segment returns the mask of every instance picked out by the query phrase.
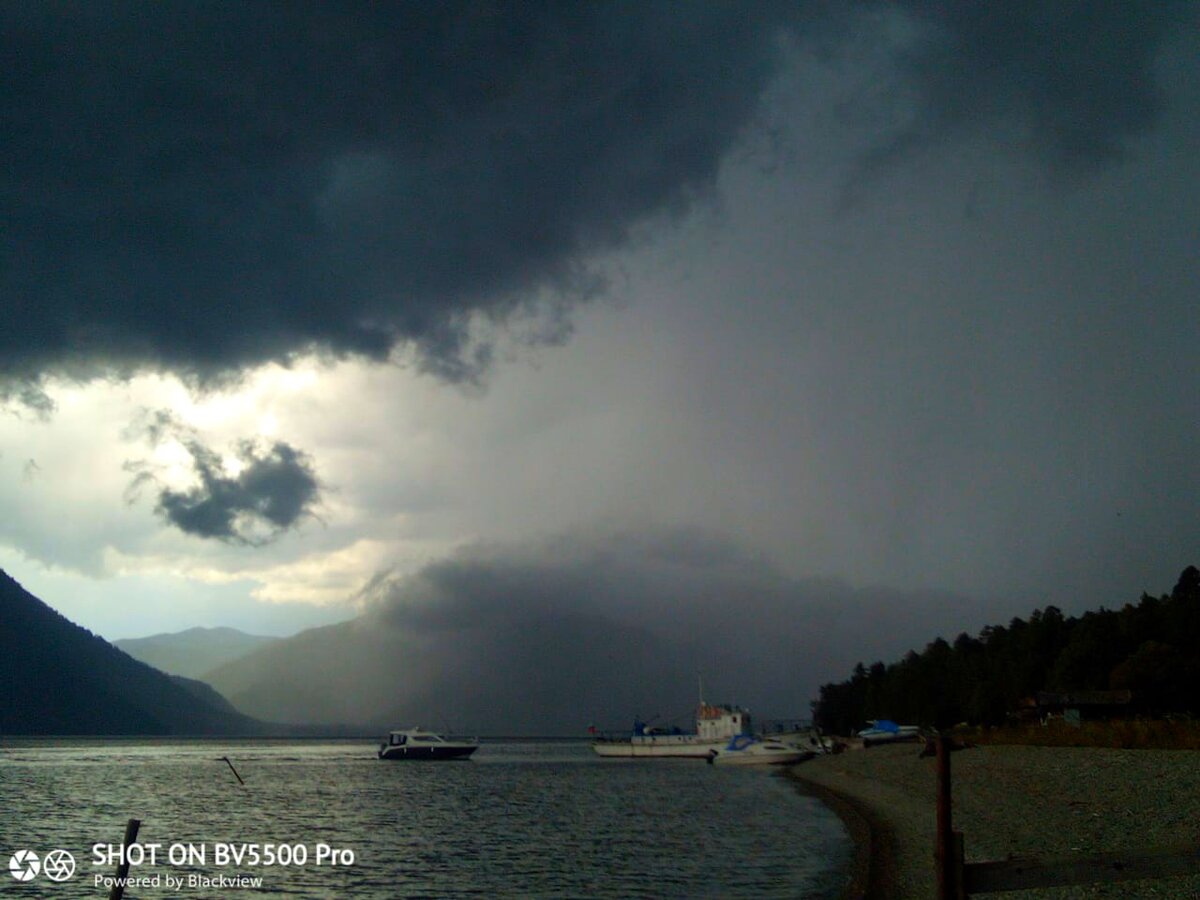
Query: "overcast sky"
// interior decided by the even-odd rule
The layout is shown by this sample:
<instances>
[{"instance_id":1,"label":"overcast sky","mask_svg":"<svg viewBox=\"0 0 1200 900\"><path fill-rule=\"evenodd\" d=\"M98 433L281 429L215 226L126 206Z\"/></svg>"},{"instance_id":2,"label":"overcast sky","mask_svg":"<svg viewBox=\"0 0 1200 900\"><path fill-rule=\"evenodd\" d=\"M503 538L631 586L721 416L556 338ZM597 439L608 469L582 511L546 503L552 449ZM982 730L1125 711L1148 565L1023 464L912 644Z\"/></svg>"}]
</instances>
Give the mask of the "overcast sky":
<instances>
[{"instance_id":1,"label":"overcast sky","mask_svg":"<svg viewBox=\"0 0 1200 900\"><path fill-rule=\"evenodd\" d=\"M842 4L169 4L6 5L0 12L3 59L0 189L0 566L72 619L111 639L217 623L277 635L354 615L374 577L397 583L451 558L542 560L551 581L555 542L612 549L670 540L759 571L772 610L758 609L749 575L728 598L745 617L779 615L777 597L811 603L818 585L932 599L922 633L951 635L1053 603L1071 613L1170 590L1181 568L1200 562L1200 153L1197 5L1105 3L934 4L913 2ZM885 626L854 606L865 645L890 653ZM675 590L702 593L694 565Z\"/></svg>"}]
</instances>

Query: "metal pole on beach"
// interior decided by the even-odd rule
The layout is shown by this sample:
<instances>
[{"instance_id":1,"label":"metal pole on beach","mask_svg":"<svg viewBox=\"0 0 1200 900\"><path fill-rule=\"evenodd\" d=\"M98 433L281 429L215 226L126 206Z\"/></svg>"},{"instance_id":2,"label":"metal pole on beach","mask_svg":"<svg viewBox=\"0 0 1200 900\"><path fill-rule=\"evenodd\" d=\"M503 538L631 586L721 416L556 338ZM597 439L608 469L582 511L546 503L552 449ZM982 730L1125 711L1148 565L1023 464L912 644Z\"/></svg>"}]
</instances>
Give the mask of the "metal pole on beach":
<instances>
[{"instance_id":1,"label":"metal pole on beach","mask_svg":"<svg viewBox=\"0 0 1200 900\"><path fill-rule=\"evenodd\" d=\"M937 782L937 800L936 804L937 828L935 853L937 893L938 900L959 900L964 897L961 865L962 859L958 836L953 830L952 815L951 764L951 749L949 740L942 735L936 738Z\"/></svg>"}]
</instances>

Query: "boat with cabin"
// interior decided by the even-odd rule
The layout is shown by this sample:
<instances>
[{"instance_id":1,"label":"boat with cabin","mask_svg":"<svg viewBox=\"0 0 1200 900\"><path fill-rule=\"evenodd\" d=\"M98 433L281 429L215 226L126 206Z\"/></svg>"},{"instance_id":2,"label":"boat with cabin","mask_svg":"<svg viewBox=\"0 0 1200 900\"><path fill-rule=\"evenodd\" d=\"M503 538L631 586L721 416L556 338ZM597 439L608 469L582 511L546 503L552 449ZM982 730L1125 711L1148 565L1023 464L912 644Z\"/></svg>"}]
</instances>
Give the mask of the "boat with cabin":
<instances>
[{"instance_id":1,"label":"boat with cabin","mask_svg":"<svg viewBox=\"0 0 1200 900\"><path fill-rule=\"evenodd\" d=\"M708 704L701 701L696 712L696 732L687 734L678 729L652 728L637 718L630 737L613 739L601 738L594 741L591 746L594 752L603 757L632 758L709 758L710 751L722 749L733 737L751 734L751 719L749 711L734 706Z\"/></svg>"},{"instance_id":2,"label":"boat with cabin","mask_svg":"<svg viewBox=\"0 0 1200 900\"><path fill-rule=\"evenodd\" d=\"M414 727L410 729L391 731L384 742L380 746L378 753L379 759L394 760L457 760L466 759L478 749L479 743L477 738L458 740L449 740L435 733Z\"/></svg>"},{"instance_id":3,"label":"boat with cabin","mask_svg":"<svg viewBox=\"0 0 1200 900\"><path fill-rule=\"evenodd\" d=\"M758 737L746 735L732 737L724 747L710 751L709 758L710 763L725 765L788 765L798 763L808 759L815 755L815 751L798 746L773 737Z\"/></svg>"}]
</instances>

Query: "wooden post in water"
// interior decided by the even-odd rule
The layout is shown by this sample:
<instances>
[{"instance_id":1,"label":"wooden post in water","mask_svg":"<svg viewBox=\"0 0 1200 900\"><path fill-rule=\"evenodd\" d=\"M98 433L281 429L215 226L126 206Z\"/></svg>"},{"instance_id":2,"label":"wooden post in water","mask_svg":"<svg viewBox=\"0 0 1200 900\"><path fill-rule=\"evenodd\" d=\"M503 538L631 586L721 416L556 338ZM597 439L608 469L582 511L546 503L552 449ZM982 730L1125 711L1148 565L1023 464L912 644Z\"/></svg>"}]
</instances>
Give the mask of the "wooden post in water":
<instances>
[{"instance_id":1,"label":"wooden post in water","mask_svg":"<svg viewBox=\"0 0 1200 900\"><path fill-rule=\"evenodd\" d=\"M140 826L140 820L131 818L127 823L122 843L122 849L121 860L118 865L115 878L115 882L109 894L109 900L122 900L124 891L124 881L128 878L129 864L128 848L135 843Z\"/></svg>"},{"instance_id":2,"label":"wooden post in water","mask_svg":"<svg viewBox=\"0 0 1200 900\"><path fill-rule=\"evenodd\" d=\"M233 773L238 780L239 784L244 785L244 782L240 775L234 767L232 763L227 756L221 758L226 762Z\"/></svg>"},{"instance_id":3,"label":"wooden post in water","mask_svg":"<svg viewBox=\"0 0 1200 900\"><path fill-rule=\"evenodd\" d=\"M952 813L951 765L950 758L951 748L948 738L939 735L936 740L937 758L937 802L936 806L937 828L935 853L937 894L938 900L960 900L966 896L963 892L962 865L963 854L961 836L953 831Z\"/></svg>"}]
</instances>

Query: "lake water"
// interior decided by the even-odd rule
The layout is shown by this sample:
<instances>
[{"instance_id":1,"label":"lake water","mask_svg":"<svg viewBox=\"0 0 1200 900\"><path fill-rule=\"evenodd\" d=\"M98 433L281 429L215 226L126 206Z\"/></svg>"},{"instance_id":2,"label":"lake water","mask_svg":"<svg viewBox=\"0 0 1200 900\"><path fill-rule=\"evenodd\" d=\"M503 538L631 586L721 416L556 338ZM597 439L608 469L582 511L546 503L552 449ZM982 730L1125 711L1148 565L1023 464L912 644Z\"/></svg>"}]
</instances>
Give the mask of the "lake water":
<instances>
[{"instance_id":1,"label":"lake water","mask_svg":"<svg viewBox=\"0 0 1200 900\"><path fill-rule=\"evenodd\" d=\"M370 742L69 740L7 740L0 745L0 865L22 849L44 857L55 848L70 851L77 865L69 881L53 883L45 870L23 883L0 871L6 895L29 897L107 897L109 888L96 880L115 875L116 860L96 861L93 844L120 845L127 819L140 818L144 860L129 873L150 883L127 889L125 897L216 897L270 893L302 898L501 897L836 897L851 850L847 834L835 814L775 772L727 769L692 760L600 760L585 743L541 742L486 743L465 762L380 762ZM217 853L250 852L253 844L260 860L218 858ZM228 756L245 782L241 786L222 757ZM161 844L151 865L148 847ZM19 871L32 871L24 856Z\"/></svg>"}]
</instances>

